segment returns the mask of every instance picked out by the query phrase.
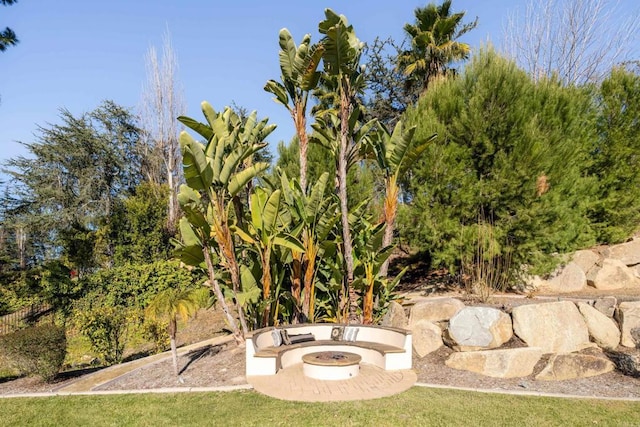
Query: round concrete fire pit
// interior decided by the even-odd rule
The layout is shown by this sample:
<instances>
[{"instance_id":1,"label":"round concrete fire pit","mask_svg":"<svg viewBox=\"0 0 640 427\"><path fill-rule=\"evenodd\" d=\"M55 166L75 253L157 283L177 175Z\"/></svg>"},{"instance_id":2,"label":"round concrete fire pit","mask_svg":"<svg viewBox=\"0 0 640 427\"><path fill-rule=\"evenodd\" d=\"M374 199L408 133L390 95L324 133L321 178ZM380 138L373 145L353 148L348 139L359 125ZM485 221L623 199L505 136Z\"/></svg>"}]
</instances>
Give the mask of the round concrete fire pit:
<instances>
[{"instance_id":1,"label":"round concrete fire pit","mask_svg":"<svg viewBox=\"0 0 640 427\"><path fill-rule=\"evenodd\" d=\"M324 351L322 352L316 352L307 354L302 357L303 363L303 374L309 377L320 380L342 380L352 378L358 375L359 371L359 364L361 360L361 356L353 353L336 351Z\"/></svg>"}]
</instances>

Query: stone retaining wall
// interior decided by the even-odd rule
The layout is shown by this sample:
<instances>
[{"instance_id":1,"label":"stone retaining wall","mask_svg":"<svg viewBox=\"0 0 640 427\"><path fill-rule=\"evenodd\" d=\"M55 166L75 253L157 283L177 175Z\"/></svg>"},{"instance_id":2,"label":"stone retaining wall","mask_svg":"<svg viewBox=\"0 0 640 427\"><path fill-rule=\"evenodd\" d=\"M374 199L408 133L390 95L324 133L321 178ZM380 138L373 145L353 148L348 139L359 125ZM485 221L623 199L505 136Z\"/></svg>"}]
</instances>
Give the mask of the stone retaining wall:
<instances>
[{"instance_id":1,"label":"stone retaining wall","mask_svg":"<svg viewBox=\"0 0 640 427\"><path fill-rule=\"evenodd\" d=\"M556 380L597 375L611 371L616 367L606 354L613 352L627 351L633 359L637 353L636 346L640 346L640 301L627 301L618 303L614 297L605 297L597 299L574 302L570 300L525 304L506 310L490 307L466 306L461 300L454 298L441 298L423 301L412 306L408 317L403 306L393 302L383 324L400 328L408 328L413 332L413 352L421 358L447 344L455 351L445 363L452 368L467 370L494 377L509 378L531 375L536 365L545 354L549 362L536 378L542 380Z\"/></svg>"}]
</instances>

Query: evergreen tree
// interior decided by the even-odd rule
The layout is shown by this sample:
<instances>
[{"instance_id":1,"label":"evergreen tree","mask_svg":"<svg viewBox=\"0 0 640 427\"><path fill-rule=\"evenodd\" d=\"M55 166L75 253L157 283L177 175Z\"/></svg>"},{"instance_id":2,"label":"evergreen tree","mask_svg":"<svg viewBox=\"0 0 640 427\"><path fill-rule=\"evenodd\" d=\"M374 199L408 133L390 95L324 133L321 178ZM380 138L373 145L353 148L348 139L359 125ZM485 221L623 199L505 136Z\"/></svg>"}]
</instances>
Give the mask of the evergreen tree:
<instances>
[{"instance_id":1,"label":"evergreen tree","mask_svg":"<svg viewBox=\"0 0 640 427\"><path fill-rule=\"evenodd\" d=\"M431 145L421 160L411 170L405 184L409 191L411 204L402 215L404 232L412 244L428 252L437 266L457 267L464 256L469 256L477 249L479 228L489 224L500 256L510 257L515 267L525 264L542 270L551 266L548 255L556 252L563 253L594 243L594 236L586 215L587 205L592 193L591 181L584 174L590 163L589 147L593 133L594 113L589 92L583 89L563 87L558 81L547 80L536 83L523 71L487 48L475 56L460 78L445 81L433 86L408 113L408 122L417 126L415 137L418 141L438 132L438 141Z\"/></svg>"},{"instance_id":2,"label":"evergreen tree","mask_svg":"<svg viewBox=\"0 0 640 427\"><path fill-rule=\"evenodd\" d=\"M599 92L599 100L598 135L593 152L594 162L590 171L597 180L598 196L589 213L598 234L598 242L603 243L612 243L626 240L640 225L640 155L640 78L638 74L620 68L613 70L610 76L602 82Z\"/></svg>"},{"instance_id":3,"label":"evergreen tree","mask_svg":"<svg viewBox=\"0 0 640 427\"><path fill-rule=\"evenodd\" d=\"M125 109L110 101L105 101L94 111L75 117L66 109L61 110L61 124L39 127L35 142L24 144L31 155L7 160L4 171L14 179L6 186L15 206L8 215L8 221L22 221L25 234L42 233L38 242L40 246L36 259L57 259L61 253L77 267L83 270L99 265L108 265L112 262L113 247L108 240L102 240L103 246L96 246L98 229L110 229L110 223L116 200L121 196L131 194L141 179L139 158L136 154L135 146L138 140L138 130L133 116Z\"/></svg>"}]
</instances>

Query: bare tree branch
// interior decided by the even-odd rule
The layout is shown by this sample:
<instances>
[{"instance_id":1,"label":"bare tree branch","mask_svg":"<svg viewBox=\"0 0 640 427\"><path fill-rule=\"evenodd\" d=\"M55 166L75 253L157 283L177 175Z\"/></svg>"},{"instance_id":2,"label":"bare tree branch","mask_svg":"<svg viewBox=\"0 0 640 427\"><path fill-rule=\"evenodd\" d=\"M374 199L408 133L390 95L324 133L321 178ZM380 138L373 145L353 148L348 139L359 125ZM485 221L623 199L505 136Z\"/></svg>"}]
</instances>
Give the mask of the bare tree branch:
<instances>
[{"instance_id":1,"label":"bare tree branch","mask_svg":"<svg viewBox=\"0 0 640 427\"><path fill-rule=\"evenodd\" d=\"M637 58L640 39L640 21L631 16L623 18L617 2L606 0L529 0L523 15L518 12L510 15L503 30L503 51L537 79L556 75L564 84L583 84L600 80L614 66Z\"/></svg>"},{"instance_id":2,"label":"bare tree branch","mask_svg":"<svg viewBox=\"0 0 640 427\"><path fill-rule=\"evenodd\" d=\"M181 158L178 137L181 127L176 119L179 115L184 115L186 110L182 89L177 81L178 62L171 43L168 29L163 37L162 57L160 61L154 47L150 47L145 58L147 73L147 79L143 90L141 110L141 119L143 131L142 146L144 161L143 165L146 178L151 182L168 185L169 189L168 216L168 229L174 232L178 217L179 207L177 199L178 187L182 179L181 170Z\"/></svg>"}]
</instances>

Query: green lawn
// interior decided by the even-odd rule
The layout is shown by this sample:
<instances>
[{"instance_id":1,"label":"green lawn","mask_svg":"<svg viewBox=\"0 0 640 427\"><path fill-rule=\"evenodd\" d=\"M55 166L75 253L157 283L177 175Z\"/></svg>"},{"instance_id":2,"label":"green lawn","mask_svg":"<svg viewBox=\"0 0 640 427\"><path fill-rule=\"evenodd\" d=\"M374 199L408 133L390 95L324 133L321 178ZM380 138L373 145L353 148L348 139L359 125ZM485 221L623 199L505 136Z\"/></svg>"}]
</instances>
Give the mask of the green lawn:
<instances>
[{"instance_id":1,"label":"green lawn","mask_svg":"<svg viewBox=\"0 0 640 427\"><path fill-rule=\"evenodd\" d=\"M415 387L405 393L385 399L337 403L300 403L279 401L251 391L241 391L218 393L195 393L57 397L0 399L0 424L4 426L86 426L153 426L172 425L269 426L273 425L294 426L358 426L491 425L544 426L553 425L576 426L640 426L640 402L631 402L558 399L487 394Z\"/></svg>"}]
</instances>

